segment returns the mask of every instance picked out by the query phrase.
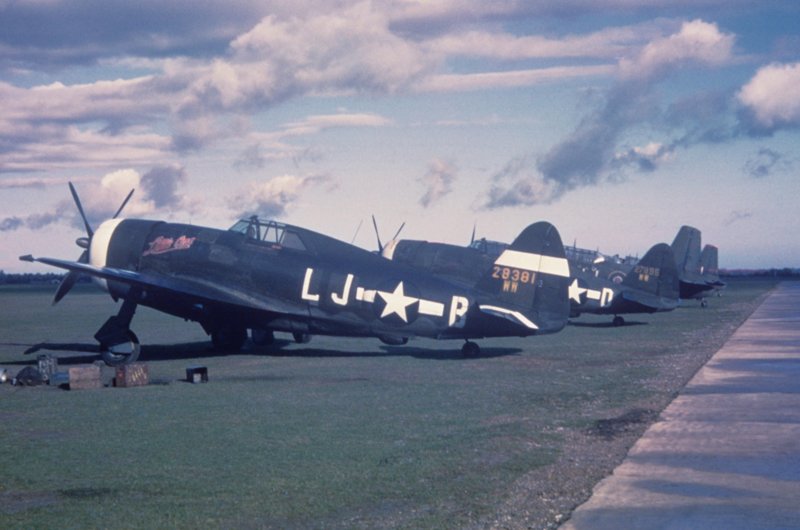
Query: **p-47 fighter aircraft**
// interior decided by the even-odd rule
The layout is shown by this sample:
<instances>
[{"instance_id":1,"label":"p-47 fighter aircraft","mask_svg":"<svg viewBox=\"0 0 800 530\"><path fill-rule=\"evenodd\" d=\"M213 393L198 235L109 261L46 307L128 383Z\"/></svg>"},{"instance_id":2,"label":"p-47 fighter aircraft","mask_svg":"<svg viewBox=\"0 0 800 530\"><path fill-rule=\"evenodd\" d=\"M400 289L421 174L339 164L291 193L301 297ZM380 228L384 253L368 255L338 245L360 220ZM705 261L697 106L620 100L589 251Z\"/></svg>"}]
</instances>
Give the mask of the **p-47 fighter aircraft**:
<instances>
[{"instance_id":1,"label":"p-47 fighter aircraft","mask_svg":"<svg viewBox=\"0 0 800 530\"><path fill-rule=\"evenodd\" d=\"M685 225L679 229L671 246L675 256L680 280L680 299L699 299L704 308L706 304L705 297L715 288L714 284L709 282L703 273L701 263L701 232L696 228ZM706 259L714 259L715 255L709 255ZM715 262L711 262L715 268Z\"/></svg>"},{"instance_id":2,"label":"p-47 fighter aircraft","mask_svg":"<svg viewBox=\"0 0 800 530\"><path fill-rule=\"evenodd\" d=\"M664 242L651 247L645 255L619 282L609 279L591 267L570 262L572 278L569 290L572 317L576 317L583 313L614 315L613 323L616 327L625 323L621 314L649 313L670 311L679 306L679 282L678 273L671 247Z\"/></svg>"},{"instance_id":3,"label":"p-47 fighter aircraft","mask_svg":"<svg viewBox=\"0 0 800 530\"><path fill-rule=\"evenodd\" d=\"M275 331L293 333L300 342L312 334L378 338L389 344L404 344L410 336L466 340L462 350L465 355L476 355L480 348L469 339L504 336L526 336L558 332L565 326L569 311L567 293L569 273L560 236L554 226L543 221L527 227L502 254L479 271L471 282L454 281L389 261L368 251L306 229L253 217L241 220L228 230L150 220L117 218L122 208L94 231L89 224L73 186L69 186L89 236L76 240L85 249L78 261L22 255L24 261L39 262L69 271L56 293L55 303L67 293L79 274L89 275L122 304L118 314L110 317L96 334L104 361L112 366L135 361L141 348L130 326L137 306L142 305L201 324L218 348L239 349L251 329L254 342L269 343Z\"/></svg>"}]
</instances>

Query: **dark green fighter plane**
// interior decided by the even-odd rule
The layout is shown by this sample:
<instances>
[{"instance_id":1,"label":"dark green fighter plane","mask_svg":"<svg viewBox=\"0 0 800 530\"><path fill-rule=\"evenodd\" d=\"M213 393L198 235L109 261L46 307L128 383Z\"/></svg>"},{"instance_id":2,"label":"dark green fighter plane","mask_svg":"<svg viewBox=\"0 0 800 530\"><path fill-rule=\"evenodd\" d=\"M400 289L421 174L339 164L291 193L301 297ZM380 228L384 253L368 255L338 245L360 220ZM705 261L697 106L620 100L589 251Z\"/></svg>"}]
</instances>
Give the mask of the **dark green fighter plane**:
<instances>
[{"instance_id":1,"label":"dark green fighter plane","mask_svg":"<svg viewBox=\"0 0 800 530\"><path fill-rule=\"evenodd\" d=\"M572 278L569 290L571 306L571 317L576 317L583 313L614 315L612 323L616 326L624 324L623 314L649 313L670 311L679 306L679 277L671 247L664 242L651 247L645 255L618 281L607 277L595 266L569 262Z\"/></svg>"},{"instance_id":2,"label":"dark green fighter plane","mask_svg":"<svg viewBox=\"0 0 800 530\"><path fill-rule=\"evenodd\" d=\"M701 259L701 232L696 228L685 225L680 228L671 245L676 259L680 281L680 298L685 300L692 299L700 300L704 308L706 304L705 298L711 291L718 287L719 277L709 270L707 275L704 275ZM717 266L716 262L717 258L716 248L707 252L707 266L716 270Z\"/></svg>"},{"instance_id":3,"label":"dark green fighter plane","mask_svg":"<svg viewBox=\"0 0 800 530\"><path fill-rule=\"evenodd\" d=\"M530 225L495 259L485 262L469 281L456 281L386 260L371 252L303 228L253 217L241 220L228 230L150 220L122 219L116 215L93 230L87 220L78 197L70 183L70 188L88 234L76 242L85 250L77 261L22 255L23 261L38 262L69 271L56 293L56 302L67 293L79 274L89 275L122 304L117 315L111 316L95 335L106 363L114 366L136 360L141 345L129 325L139 304L200 324L218 348L239 349L246 339L248 328L256 342L268 342L275 331L292 333L301 342L312 334L360 337L376 337L389 344L404 344L410 336L466 340L462 350L465 355L476 355L480 348L469 339L504 336L526 336L558 332L566 325L569 311L568 292L569 271L561 239L555 227L545 221Z\"/></svg>"}]
</instances>

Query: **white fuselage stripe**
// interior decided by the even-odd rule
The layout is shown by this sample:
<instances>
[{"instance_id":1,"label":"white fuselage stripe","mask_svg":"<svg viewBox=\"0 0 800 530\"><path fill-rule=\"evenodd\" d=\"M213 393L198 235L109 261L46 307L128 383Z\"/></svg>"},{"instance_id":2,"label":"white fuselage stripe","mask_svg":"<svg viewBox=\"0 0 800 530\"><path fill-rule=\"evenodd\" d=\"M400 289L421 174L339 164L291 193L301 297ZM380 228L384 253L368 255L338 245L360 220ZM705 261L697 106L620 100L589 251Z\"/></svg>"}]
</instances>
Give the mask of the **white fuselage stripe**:
<instances>
[{"instance_id":1,"label":"white fuselage stripe","mask_svg":"<svg viewBox=\"0 0 800 530\"><path fill-rule=\"evenodd\" d=\"M570 277L568 261L564 258L556 257L507 249L495 260L495 265L503 266L543 273L568 278Z\"/></svg>"}]
</instances>

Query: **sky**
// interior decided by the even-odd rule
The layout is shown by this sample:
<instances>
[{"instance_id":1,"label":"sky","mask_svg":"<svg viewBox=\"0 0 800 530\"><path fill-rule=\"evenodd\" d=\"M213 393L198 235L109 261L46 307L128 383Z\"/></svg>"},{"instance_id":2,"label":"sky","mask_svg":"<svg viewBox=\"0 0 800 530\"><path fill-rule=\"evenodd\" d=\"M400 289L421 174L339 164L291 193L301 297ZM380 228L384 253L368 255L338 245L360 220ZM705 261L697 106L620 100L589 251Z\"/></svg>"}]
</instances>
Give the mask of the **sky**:
<instances>
[{"instance_id":1,"label":"sky","mask_svg":"<svg viewBox=\"0 0 800 530\"><path fill-rule=\"evenodd\" d=\"M228 228L240 217L256 214L309 228L374 251L377 245L370 217L375 214L384 243L405 222L401 237L468 245L474 227L478 237L509 242L528 224L544 219L555 224L565 243L609 253L640 255L657 242L671 242L682 224L701 229L704 243L718 245L721 268L800 267L800 89L800 3L793 0L551 0L531 1L435 0L340 1L0 0L0 271L45 272L49 268L18 261L20 254L77 259L81 252L74 240L86 234L66 183L73 182L93 227L113 215L130 189L137 190L121 215Z\"/></svg>"}]
</instances>

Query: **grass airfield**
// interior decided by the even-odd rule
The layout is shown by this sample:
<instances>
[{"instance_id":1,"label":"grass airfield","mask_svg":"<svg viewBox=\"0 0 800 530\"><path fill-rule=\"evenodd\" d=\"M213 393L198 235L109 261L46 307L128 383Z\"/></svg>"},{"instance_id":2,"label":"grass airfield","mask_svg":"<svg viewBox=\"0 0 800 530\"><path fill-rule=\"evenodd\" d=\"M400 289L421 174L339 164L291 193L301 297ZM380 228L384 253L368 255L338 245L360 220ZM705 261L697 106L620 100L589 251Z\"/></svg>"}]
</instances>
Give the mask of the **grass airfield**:
<instances>
[{"instance_id":1,"label":"grass airfield","mask_svg":"<svg viewBox=\"0 0 800 530\"><path fill-rule=\"evenodd\" d=\"M628 448L691 377L758 305L773 284L767 281L735 281L704 310L694 301L671 313L626 316L627 325L614 329L610 317L582 316L560 333L542 337L481 340L481 356L463 360L460 341L413 340L405 347L386 346L376 340L315 337L308 345L280 341L276 348L251 348L233 355L216 354L199 326L140 307L131 325L144 345L140 361L148 364L151 384L147 387L65 391L56 388L0 386L0 522L1 528L414 528L555 527L624 456ZM118 307L105 294L81 285L56 306L50 306L54 288L0 288L0 365L14 374L44 352L60 357L60 366L93 362L97 357L93 334ZM207 365L210 383L193 385L183 381L188 365Z\"/></svg>"}]
</instances>

